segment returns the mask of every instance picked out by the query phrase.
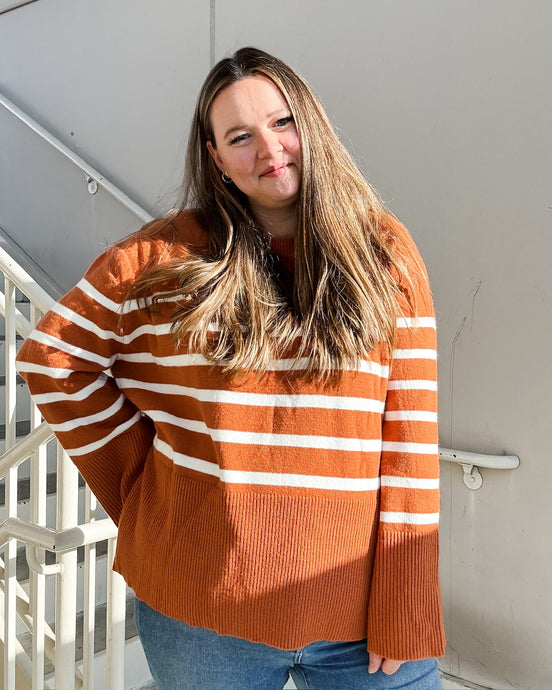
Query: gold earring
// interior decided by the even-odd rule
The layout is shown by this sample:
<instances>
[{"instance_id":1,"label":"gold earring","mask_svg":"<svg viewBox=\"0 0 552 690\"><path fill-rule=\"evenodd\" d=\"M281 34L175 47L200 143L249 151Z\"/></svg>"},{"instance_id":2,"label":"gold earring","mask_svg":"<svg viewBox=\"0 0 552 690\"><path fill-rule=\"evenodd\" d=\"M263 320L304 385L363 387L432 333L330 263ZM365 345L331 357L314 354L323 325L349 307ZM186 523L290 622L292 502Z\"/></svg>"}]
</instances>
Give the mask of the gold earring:
<instances>
[{"instance_id":1,"label":"gold earring","mask_svg":"<svg viewBox=\"0 0 552 690\"><path fill-rule=\"evenodd\" d=\"M226 184L231 184L232 182L232 180L225 171L222 174L222 181Z\"/></svg>"}]
</instances>

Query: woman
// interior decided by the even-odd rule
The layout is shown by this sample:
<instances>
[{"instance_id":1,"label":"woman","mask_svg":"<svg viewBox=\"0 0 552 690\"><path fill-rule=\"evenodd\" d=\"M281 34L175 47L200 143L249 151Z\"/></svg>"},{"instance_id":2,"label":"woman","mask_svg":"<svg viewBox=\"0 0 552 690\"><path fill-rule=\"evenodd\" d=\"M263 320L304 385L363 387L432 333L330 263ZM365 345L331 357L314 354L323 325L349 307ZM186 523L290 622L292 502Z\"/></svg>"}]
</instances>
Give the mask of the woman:
<instances>
[{"instance_id":1,"label":"woman","mask_svg":"<svg viewBox=\"0 0 552 690\"><path fill-rule=\"evenodd\" d=\"M442 654L444 645L437 571L438 473L436 394L435 321L425 268L406 229L384 209L333 131L324 110L308 86L289 66L261 51L247 47L213 67L199 95L190 135L183 209L153 223L102 254L79 283L43 319L19 352L19 367L45 417L119 529L115 567L137 594L137 623L150 667L161 689L282 689L290 672L300 689L441 688L434 656Z\"/></svg>"}]
</instances>

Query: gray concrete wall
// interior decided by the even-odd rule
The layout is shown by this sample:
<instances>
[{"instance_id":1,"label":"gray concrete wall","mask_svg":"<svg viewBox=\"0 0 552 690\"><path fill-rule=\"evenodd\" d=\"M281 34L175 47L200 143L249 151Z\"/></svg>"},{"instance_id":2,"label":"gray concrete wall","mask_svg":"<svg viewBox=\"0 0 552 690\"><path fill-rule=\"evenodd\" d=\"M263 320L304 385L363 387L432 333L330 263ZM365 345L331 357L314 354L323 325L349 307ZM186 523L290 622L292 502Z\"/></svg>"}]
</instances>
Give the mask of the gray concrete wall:
<instances>
[{"instance_id":1,"label":"gray concrete wall","mask_svg":"<svg viewBox=\"0 0 552 690\"><path fill-rule=\"evenodd\" d=\"M0 91L154 215L167 211L178 194L184 162L186 134L197 92L210 63L210 5L204 0L187 0L181 3L168 0L127 0L88 2L68 0L43 0L0 16ZM84 269L106 245L138 228L141 223L101 192L92 197L88 194L85 176L68 163L59 154L31 135L0 107L0 124L3 142L0 153L0 225L63 286L68 287L78 280Z\"/></svg>"},{"instance_id":2,"label":"gray concrete wall","mask_svg":"<svg viewBox=\"0 0 552 690\"><path fill-rule=\"evenodd\" d=\"M42 0L0 18L0 89L153 213L169 207L180 180L187 126L195 96L213 54L217 59L243 44L258 45L286 59L308 78L371 181L412 232L429 266L438 312L440 349L441 444L478 452L520 454L522 467L510 472L483 470L484 486L475 493L463 486L460 468L443 465L442 576L449 645L443 669L495 689L539 690L552 684L549 637L552 620L552 556L547 530L551 523L549 488L552 484L549 443L552 403L552 371L547 347L552 337L551 301L552 201L550 189L552 92L550 88L552 5L544 0L422 0L314 2L223 0L178 2ZM0 224L62 284L71 284L102 246L135 228L137 221L104 196L90 198L82 179L1 114L0 134L9 133L0 153Z\"/></svg>"}]
</instances>

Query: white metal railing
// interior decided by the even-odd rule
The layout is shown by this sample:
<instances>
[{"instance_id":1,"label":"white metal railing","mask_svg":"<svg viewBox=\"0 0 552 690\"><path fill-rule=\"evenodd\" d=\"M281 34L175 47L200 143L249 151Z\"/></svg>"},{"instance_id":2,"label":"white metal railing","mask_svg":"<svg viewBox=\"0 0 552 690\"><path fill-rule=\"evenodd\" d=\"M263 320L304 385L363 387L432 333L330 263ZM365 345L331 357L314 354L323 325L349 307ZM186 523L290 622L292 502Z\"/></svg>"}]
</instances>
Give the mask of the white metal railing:
<instances>
[{"instance_id":1,"label":"white metal railing","mask_svg":"<svg viewBox=\"0 0 552 690\"><path fill-rule=\"evenodd\" d=\"M483 478L479 470L480 467L491 469L507 470L516 469L520 464L520 458L516 455L494 455L463 451L440 447L439 452L440 459L446 461L459 464L463 470L463 480L466 487L472 490L477 490L483 485Z\"/></svg>"},{"instance_id":2,"label":"white metal railing","mask_svg":"<svg viewBox=\"0 0 552 690\"><path fill-rule=\"evenodd\" d=\"M4 451L0 458L0 477L5 483L5 499L0 524L0 603L0 648L3 652L3 690L29 689L94 690L94 641L97 592L102 589L107 590L106 653L106 679L97 690L121 690L124 686L124 644L126 589L123 579L111 569L117 529L112 521L99 514L95 498L87 487L79 490L79 476L75 467L62 449L30 400L18 400L18 388L27 391L18 381L15 369L15 360L18 338L27 336L40 317L54 301L12 257L4 248L0 245L0 272L3 276L4 288L0 296L0 315L4 317L5 421ZM76 627L77 611L83 611L83 663L76 663ZM100 587L100 560L96 555L96 543L108 540L107 566L104 584ZM29 571L28 582L20 582L28 576L17 573L18 542L25 544ZM18 503L18 489L22 476L29 477L30 493L29 505ZM47 496L48 469L57 472L55 495ZM18 423L23 422L29 425L28 433L17 441ZM84 547L84 562L82 568L77 564L77 547ZM46 552L55 553L55 563L47 563ZM25 301L17 301L16 296L22 295ZM30 645L24 646L30 632ZM82 583L77 583L82 569Z\"/></svg>"},{"instance_id":3,"label":"white metal railing","mask_svg":"<svg viewBox=\"0 0 552 690\"><path fill-rule=\"evenodd\" d=\"M9 99L0 92L0 105L9 112L81 170L84 174L90 195L95 194L100 186L120 203L145 223L153 220L153 216L140 206L93 167L86 161L75 153Z\"/></svg>"},{"instance_id":4,"label":"white metal railing","mask_svg":"<svg viewBox=\"0 0 552 690\"><path fill-rule=\"evenodd\" d=\"M19 0L14 2L9 0L0 0L0 15L1 15L19 8L37 1L38 0Z\"/></svg>"}]
</instances>

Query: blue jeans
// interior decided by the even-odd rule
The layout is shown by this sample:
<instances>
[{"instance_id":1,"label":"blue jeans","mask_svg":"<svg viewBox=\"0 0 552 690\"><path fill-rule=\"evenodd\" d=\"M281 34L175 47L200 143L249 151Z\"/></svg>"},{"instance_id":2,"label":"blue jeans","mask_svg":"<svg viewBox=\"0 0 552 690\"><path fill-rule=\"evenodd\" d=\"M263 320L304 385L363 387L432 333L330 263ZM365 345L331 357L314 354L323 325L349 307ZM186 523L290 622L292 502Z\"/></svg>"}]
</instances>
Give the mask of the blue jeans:
<instances>
[{"instance_id":1,"label":"blue jeans","mask_svg":"<svg viewBox=\"0 0 552 690\"><path fill-rule=\"evenodd\" d=\"M284 650L230 636L222 636L210 630L191 626L163 615L137 599L135 611L137 627L151 672L160 690L282 690L290 675L299 690L443 690L435 659L405 662L394 675L386 675L381 670L373 674L367 673L369 657L366 648L366 640L350 642L315 642L297 650Z\"/></svg>"}]
</instances>

